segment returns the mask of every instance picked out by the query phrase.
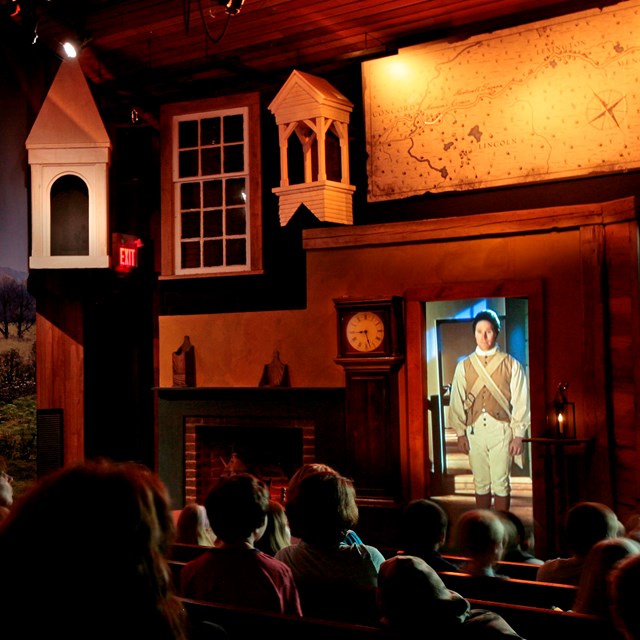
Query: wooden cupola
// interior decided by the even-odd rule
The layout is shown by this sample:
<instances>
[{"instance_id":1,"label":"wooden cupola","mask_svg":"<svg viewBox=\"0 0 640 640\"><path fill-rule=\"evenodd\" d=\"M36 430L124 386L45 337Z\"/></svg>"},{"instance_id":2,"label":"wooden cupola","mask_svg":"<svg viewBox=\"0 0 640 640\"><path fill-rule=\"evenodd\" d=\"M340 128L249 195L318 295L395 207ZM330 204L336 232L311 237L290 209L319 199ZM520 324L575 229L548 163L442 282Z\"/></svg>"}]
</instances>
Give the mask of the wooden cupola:
<instances>
[{"instance_id":1,"label":"wooden cupola","mask_svg":"<svg viewBox=\"0 0 640 640\"><path fill-rule=\"evenodd\" d=\"M349 184L348 122L353 105L349 100L324 79L294 70L268 108L275 116L279 131L281 178L279 187L272 190L279 198L279 214L281 226L285 226L301 205L305 205L320 221L344 224L353 224L352 207L352 197L355 187Z\"/></svg>"},{"instance_id":2,"label":"wooden cupola","mask_svg":"<svg viewBox=\"0 0 640 640\"><path fill-rule=\"evenodd\" d=\"M69 58L62 62L34 124L26 141L31 172L31 190L32 216L30 268L37 269L85 268L109 268L108 178L111 144L89 87L77 59Z\"/></svg>"}]
</instances>

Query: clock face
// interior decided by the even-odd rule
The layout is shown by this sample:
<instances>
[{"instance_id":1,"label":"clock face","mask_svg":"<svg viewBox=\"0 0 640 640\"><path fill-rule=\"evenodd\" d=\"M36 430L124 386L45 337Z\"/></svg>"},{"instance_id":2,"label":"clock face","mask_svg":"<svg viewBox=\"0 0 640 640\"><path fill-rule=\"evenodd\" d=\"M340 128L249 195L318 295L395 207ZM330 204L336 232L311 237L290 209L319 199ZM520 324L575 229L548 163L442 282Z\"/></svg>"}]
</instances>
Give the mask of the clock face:
<instances>
[{"instance_id":1,"label":"clock face","mask_svg":"<svg viewBox=\"0 0 640 640\"><path fill-rule=\"evenodd\" d=\"M356 350L362 352L371 352L378 348L383 342L385 330L383 321L379 314L369 311L361 311L352 316L349 320L346 326L346 336L349 343Z\"/></svg>"}]
</instances>

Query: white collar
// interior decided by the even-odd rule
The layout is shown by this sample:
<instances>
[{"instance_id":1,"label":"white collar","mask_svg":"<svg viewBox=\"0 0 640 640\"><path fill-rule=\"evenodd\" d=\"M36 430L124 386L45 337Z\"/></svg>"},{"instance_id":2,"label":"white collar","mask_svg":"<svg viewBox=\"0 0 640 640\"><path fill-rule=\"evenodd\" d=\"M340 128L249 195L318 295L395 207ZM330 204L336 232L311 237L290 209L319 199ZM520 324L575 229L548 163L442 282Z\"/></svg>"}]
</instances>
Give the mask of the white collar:
<instances>
[{"instance_id":1,"label":"white collar","mask_svg":"<svg viewBox=\"0 0 640 640\"><path fill-rule=\"evenodd\" d=\"M476 347L475 352L478 356L487 357L495 355L495 353L499 350L499 346L495 345L492 349L486 351L482 350L479 346Z\"/></svg>"}]
</instances>

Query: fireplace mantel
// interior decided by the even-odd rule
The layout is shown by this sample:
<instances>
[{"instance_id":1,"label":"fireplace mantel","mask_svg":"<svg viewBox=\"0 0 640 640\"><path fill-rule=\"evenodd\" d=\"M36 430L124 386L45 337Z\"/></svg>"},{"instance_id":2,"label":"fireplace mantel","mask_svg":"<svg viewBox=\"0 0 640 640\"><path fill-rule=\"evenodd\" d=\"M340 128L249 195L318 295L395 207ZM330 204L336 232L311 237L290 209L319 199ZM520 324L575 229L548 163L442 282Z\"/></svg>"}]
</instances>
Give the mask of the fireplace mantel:
<instances>
[{"instance_id":1,"label":"fireplace mantel","mask_svg":"<svg viewBox=\"0 0 640 640\"><path fill-rule=\"evenodd\" d=\"M157 466L159 474L169 489L174 508L181 508L185 501L185 419L194 417L216 419L234 418L239 420L255 418L257 422L300 420L313 424L315 429L315 453L317 461L324 462L339 469L347 475L351 471L345 467L344 455L345 447L345 388L317 387L312 388L292 387L164 387L155 389L158 402L158 457Z\"/></svg>"}]
</instances>

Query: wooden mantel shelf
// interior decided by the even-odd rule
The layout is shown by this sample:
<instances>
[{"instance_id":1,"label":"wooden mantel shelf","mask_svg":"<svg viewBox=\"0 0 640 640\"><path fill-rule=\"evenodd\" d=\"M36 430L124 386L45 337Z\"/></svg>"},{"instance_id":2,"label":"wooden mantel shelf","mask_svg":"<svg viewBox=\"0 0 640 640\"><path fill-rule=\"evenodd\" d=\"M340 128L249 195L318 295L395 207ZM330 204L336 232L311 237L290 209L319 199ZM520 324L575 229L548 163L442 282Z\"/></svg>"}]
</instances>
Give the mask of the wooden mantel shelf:
<instances>
[{"instance_id":1,"label":"wooden mantel shelf","mask_svg":"<svg viewBox=\"0 0 640 640\"><path fill-rule=\"evenodd\" d=\"M331 392L339 390L343 391L345 387L286 387L265 386L261 387L155 387L151 389L163 395L176 395L181 396L189 394L200 394L204 395L208 394L225 393L241 393L245 394L251 391L263 393L266 392L288 393Z\"/></svg>"}]
</instances>

